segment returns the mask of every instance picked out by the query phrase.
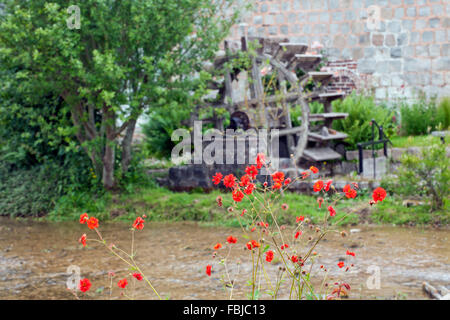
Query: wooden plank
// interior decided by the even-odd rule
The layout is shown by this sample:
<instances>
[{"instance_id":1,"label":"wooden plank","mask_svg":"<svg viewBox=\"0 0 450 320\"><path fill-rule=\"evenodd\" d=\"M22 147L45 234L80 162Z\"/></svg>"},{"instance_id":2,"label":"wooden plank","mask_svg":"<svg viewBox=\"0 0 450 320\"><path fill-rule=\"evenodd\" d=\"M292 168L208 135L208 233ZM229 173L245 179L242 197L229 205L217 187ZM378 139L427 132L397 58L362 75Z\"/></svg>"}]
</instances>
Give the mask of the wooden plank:
<instances>
[{"instance_id":1,"label":"wooden plank","mask_svg":"<svg viewBox=\"0 0 450 320\"><path fill-rule=\"evenodd\" d=\"M290 113L290 107L288 103L283 104L285 113L284 120L286 124L286 128L288 129L292 128L292 123ZM278 75L278 80L280 84L281 88L280 88L283 95L287 95L287 89L285 84L286 80L284 76L280 73ZM292 135L288 135L287 138L287 145L289 154L295 150L295 143L294 138Z\"/></svg>"},{"instance_id":2,"label":"wooden plank","mask_svg":"<svg viewBox=\"0 0 450 320\"><path fill-rule=\"evenodd\" d=\"M310 122L315 121L322 121L328 119L344 119L348 117L348 113L338 113L334 112L336 113L324 113L314 114L310 114Z\"/></svg>"},{"instance_id":3,"label":"wooden plank","mask_svg":"<svg viewBox=\"0 0 450 320\"><path fill-rule=\"evenodd\" d=\"M328 80L332 78L334 74L333 73L325 72L308 72L308 76L311 77L312 77L313 81L321 81Z\"/></svg>"},{"instance_id":4,"label":"wooden plank","mask_svg":"<svg viewBox=\"0 0 450 320\"><path fill-rule=\"evenodd\" d=\"M292 127L294 128L284 129L275 129L279 131L276 134L273 129L271 132L272 136L272 137L279 136L283 136L297 134L301 132L302 128L300 127Z\"/></svg>"},{"instance_id":5,"label":"wooden plank","mask_svg":"<svg viewBox=\"0 0 450 320\"><path fill-rule=\"evenodd\" d=\"M325 148L315 148L305 149L302 156L309 160L314 161L318 161L318 162L322 161L333 160L341 159L343 155L341 155L332 149L328 147L323 147Z\"/></svg>"},{"instance_id":6,"label":"wooden plank","mask_svg":"<svg viewBox=\"0 0 450 320\"><path fill-rule=\"evenodd\" d=\"M281 62L288 62L297 54L301 54L307 51L308 45L303 43L295 43L283 42L285 43L280 43L280 50L278 50L274 57L276 59L280 61Z\"/></svg>"},{"instance_id":7,"label":"wooden plank","mask_svg":"<svg viewBox=\"0 0 450 320\"><path fill-rule=\"evenodd\" d=\"M322 57L321 55L320 55L298 54L293 55L295 56L288 62L287 69L292 70L290 69L295 69L300 68L304 71L306 72L310 71L316 67L321 61Z\"/></svg>"},{"instance_id":8,"label":"wooden plank","mask_svg":"<svg viewBox=\"0 0 450 320\"><path fill-rule=\"evenodd\" d=\"M308 138L310 141L323 142L321 141L340 140L345 139L349 136L347 134L340 132L336 132L335 134L331 134L331 132L328 136L324 136L318 133L311 132L308 134Z\"/></svg>"},{"instance_id":9,"label":"wooden plank","mask_svg":"<svg viewBox=\"0 0 450 320\"><path fill-rule=\"evenodd\" d=\"M335 92L331 93L325 93L319 94L319 98L323 100L335 100L341 98L345 96L345 93L341 92Z\"/></svg>"}]
</instances>

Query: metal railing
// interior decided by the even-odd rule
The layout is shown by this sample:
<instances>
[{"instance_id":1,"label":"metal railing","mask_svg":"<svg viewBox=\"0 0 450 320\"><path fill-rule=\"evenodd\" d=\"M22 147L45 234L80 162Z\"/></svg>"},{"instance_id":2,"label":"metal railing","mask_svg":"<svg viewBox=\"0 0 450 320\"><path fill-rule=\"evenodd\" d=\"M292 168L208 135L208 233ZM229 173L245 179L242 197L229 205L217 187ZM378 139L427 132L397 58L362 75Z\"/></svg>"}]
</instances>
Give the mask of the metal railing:
<instances>
[{"instance_id":1,"label":"metal railing","mask_svg":"<svg viewBox=\"0 0 450 320\"><path fill-rule=\"evenodd\" d=\"M383 127L378 124L374 119L371 120L372 132L372 136L371 141L357 144L359 156L359 161L358 174L361 174L363 171L363 148L367 146L372 145L373 168L374 178L376 178L376 164L375 149L375 145L379 144L383 144L383 149L385 157L387 157L387 143L393 144L384 134ZM375 140L375 125L378 129L378 139L380 140Z\"/></svg>"}]
</instances>

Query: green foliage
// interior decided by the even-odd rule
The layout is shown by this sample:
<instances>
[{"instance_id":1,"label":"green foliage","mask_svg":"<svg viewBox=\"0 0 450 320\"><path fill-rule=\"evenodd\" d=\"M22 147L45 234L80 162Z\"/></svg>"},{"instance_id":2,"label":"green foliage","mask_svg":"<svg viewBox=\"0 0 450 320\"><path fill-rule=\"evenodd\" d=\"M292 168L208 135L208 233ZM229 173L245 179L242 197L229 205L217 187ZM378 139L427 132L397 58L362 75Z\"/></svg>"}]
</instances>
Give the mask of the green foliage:
<instances>
[{"instance_id":1,"label":"green foliage","mask_svg":"<svg viewBox=\"0 0 450 320\"><path fill-rule=\"evenodd\" d=\"M431 201L431 210L441 209L444 205L444 201L450 196L450 158L447 157L445 144L438 143L430 143L430 147L423 147L421 154L417 155L405 153L402 157L401 161L401 165L397 172L398 176L398 184L395 191L401 194L428 197Z\"/></svg>"},{"instance_id":2,"label":"green foliage","mask_svg":"<svg viewBox=\"0 0 450 320\"><path fill-rule=\"evenodd\" d=\"M442 129L445 130L449 129L450 125L450 97L444 97L439 104L437 111L437 118L441 125L442 123Z\"/></svg>"},{"instance_id":3,"label":"green foliage","mask_svg":"<svg viewBox=\"0 0 450 320\"><path fill-rule=\"evenodd\" d=\"M39 216L47 214L54 206L60 197L66 193L86 191L91 185L90 193L94 191L96 181L90 176L88 168L82 165L89 162L80 160L77 167L74 158L64 163L59 163L52 161L31 167L13 168L13 165L3 162L0 166L0 215L19 216Z\"/></svg>"},{"instance_id":4,"label":"green foliage","mask_svg":"<svg viewBox=\"0 0 450 320\"><path fill-rule=\"evenodd\" d=\"M102 178L106 188L114 187L115 154L122 152L124 161L122 169L127 172L129 140L124 139L125 143L119 144L116 138L122 133L133 134L134 129L133 122L148 109L163 106L178 108L193 106L207 91L204 83L210 77L203 70L204 61L212 60L220 44L237 18L237 12L229 9L233 1L187 0L124 1L120 0L88 0L77 3L81 12L79 29L68 28L68 22L74 15L66 10L75 3L68 0L54 2L43 0L30 1L6 0L4 4L4 13L0 18L0 82L3 90L15 91L14 98L23 97L26 106L39 106L43 97L49 95L60 96L63 100L64 112L55 114L55 122L49 122L49 130L71 137L76 136L77 143L71 143L71 149L81 146L88 155L97 176ZM9 113L20 109L23 102L4 103L0 101L2 112ZM39 107L33 114L36 119L42 119ZM60 117L70 120L71 124L61 123Z\"/></svg>"},{"instance_id":5,"label":"green foliage","mask_svg":"<svg viewBox=\"0 0 450 320\"><path fill-rule=\"evenodd\" d=\"M385 134L388 138L393 135L395 125L393 121L393 117L394 113L385 106L376 104L373 97L353 93L342 100L337 100L333 102L333 112L339 112L348 113L349 115L346 119L334 121L333 124L333 129L346 133L349 137L345 140L349 145L349 149L353 150L357 148L357 143L370 141L372 137L372 131L371 120L373 119L381 126L383 126ZM375 139L378 139L378 131L375 127Z\"/></svg>"},{"instance_id":6,"label":"green foliage","mask_svg":"<svg viewBox=\"0 0 450 320\"><path fill-rule=\"evenodd\" d=\"M150 155L159 158L170 158L171 152L178 141L172 142L171 137L173 131L179 128L187 128L182 125L182 121L189 117L189 114L182 109L178 110L171 108L162 108L151 113L149 121L143 125L143 132L146 137L144 146Z\"/></svg>"},{"instance_id":7,"label":"green foliage","mask_svg":"<svg viewBox=\"0 0 450 320\"><path fill-rule=\"evenodd\" d=\"M301 117L302 113L301 106L299 105L295 105L291 110L290 108L292 125L295 126L300 126L301 124ZM319 113L323 113L324 111L324 105L317 101L313 101L309 103L310 111L311 114Z\"/></svg>"},{"instance_id":8,"label":"green foliage","mask_svg":"<svg viewBox=\"0 0 450 320\"><path fill-rule=\"evenodd\" d=\"M443 101L438 112L438 106L435 98L427 99L423 94L419 99L410 105L403 103L400 108L401 116L401 134L406 135L423 135L439 129L445 126L445 122L448 122L448 114L446 117L445 113L450 111L449 109L448 102Z\"/></svg>"}]
</instances>

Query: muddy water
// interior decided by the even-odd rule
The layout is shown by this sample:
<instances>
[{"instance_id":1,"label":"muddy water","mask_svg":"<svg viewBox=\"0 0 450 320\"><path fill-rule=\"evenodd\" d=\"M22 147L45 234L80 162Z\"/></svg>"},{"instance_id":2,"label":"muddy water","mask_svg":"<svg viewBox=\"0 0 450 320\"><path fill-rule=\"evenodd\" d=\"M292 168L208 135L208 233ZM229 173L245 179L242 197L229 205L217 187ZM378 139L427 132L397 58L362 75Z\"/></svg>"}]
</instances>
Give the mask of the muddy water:
<instances>
[{"instance_id":1,"label":"muddy water","mask_svg":"<svg viewBox=\"0 0 450 320\"><path fill-rule=\"evenodd\" d=\"M343 238L337 233L328 234L325 240L315 249L318 253L317 263L312 268L318 286L324 273L317 267L321 264L328 268L329 276L327 282L332 283L339 279L345 279L352 287L350 299L428 299L422 292L421 285L424 280L434 285L450 286L450 231L412 228L369 226L360 226L358 231ZM120 291L115 283L129 273L125 264L110 254L100 244L92 244L85 250L77 241L82 233L88 233L88 238L95 238L95 233L77 223L54 223L0 219L0 299L74 299L73 295L66 289L67 268L72 265L80 266L81 277L88 277L93 283L91 290L83 297L91 299L110 299L108 271L116 272L111 299L118 299ZM244 250L244 240L239 229L203 227L192 223L146 223L145 228L136 234L137 262L162 296L172 299L227 299L230 293L223 290L219 280L225 271L217 259L212 258L212 246L217 242L225 242L225 238L231 234L240 239L230 255L229 273L232 279L236 277L233 298L244 298L248 288L245 283L251 270L248 250ZM104 239L128 251L131 245L128 225L120 223L109 223L100 225ZM134 299L152 299L156 296L142 283L130 281L129 290L135 285ZM380 267L380 289L368 288L366 279L373 274L367 271L369 266ZM355 267L346 273L336 265L340 258L346 259L346 263L354 263ZM276 276L279 264L267 266L268 277ZM209 263L213 265L212 277L205 276L205 266ZM351 261L345 254L348 248L357 254ZM282 288L280 298L288 298L288 288Z\"/></svg>"}]
</instances>

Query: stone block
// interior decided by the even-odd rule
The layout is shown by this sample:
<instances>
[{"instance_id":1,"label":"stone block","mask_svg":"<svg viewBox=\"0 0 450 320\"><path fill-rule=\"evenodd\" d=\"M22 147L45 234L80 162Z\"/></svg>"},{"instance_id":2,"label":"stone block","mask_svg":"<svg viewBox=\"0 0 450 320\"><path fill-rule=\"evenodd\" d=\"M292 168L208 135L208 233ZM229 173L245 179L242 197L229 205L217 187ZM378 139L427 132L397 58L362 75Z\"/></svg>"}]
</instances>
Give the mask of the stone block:
<instances>
[{"instance_id":1,"label":"stone block","mask_svg":"<svg viewBox=\"0 0 450 320\"><path fill-rule=\"evenodd\" d=\"M432 28L438 28L440 24L440 18L432 18L428 20L429 22L429 27Z\"/></svg>"},{"instance_id":2,"label":"stone block","mask_svg":"<svg viewBox=\"0 0 450 320\"><path fill-rule=\"evenodd\" d=\"M384 35L382 34L373 34L372 37L372 44L376 46L382 46L384 42Z\"/></svg>"},{"instance_id":3,"label":"stone block","mask_svg":"<svg viewBox=\"0 0 450 320\"><path fill-rule=\"evenodd\" d=\"M424 33L423 31L422 37L422 41L425 42L433 42L434 40L434 32L432 31L425 31Z\"/></svg>"},{"instance_id":4,"label":"stone block","mask_svg":"<svg viewBox=\"0 0 450 320\"><path fill-rule=\"evenodd\" d=\"M387 30L390 32L395 33L400 33L402 30L402 26L400 21L390 21L387 26Z\"/></svg>"},{"instance_id":5,"label":"stone block","mask_svg":"<svg viewBox=\"0 0 450 320\"><path fill-rule=\"evenodd\" d=\"M448 57L441 57L435 60L435 62L433 62L433 70L440 71L450 71L450 57L446 56Z\"/></svg>"},{"instance_id":6,"label":"stone block","mask_svg":"<svg viewBox=\"0 0 450 320\"><path fill-rule=\"evenodd\" d=\"M389 47L392 47L396 45L396 40L394 35L393 34L390 34L386 35L385 41L385 45Z\"/></svg>"},{"instance_id":7,"label":"stone block","mask_svg":"<svg viewBox=\"0 0 450 320\"><path fill-rule=\"evenodd\" d=\"M406 15L409 17L415 17L416 15L416 8L414 7L410 7L406 9Z\"/></svg>"},{"instance_id":8,"label":"stone block","mask_svg":"<svg viewBox=\"0 0 450 320\"><path fill-rule=\"evenodd\" d=\"M362 73L371 74L375 72L376 71L375 67L376 65L376 61L374 60L369 59L367 60L360 60L358 64L358 70Z\"/></svg>"},{"instance_id":9,"label":"stone block","mask_svg":"<svg viewBox=\"0 0 450 320\"><path fill-rule=\"evenodd\" d=\"M425 17L426 16L430 16L431 12L431 8L427 6L423 6L425 7L419 7L419 16Z\"/></svg>"},{"instance_id":10,"label":"stone block","mask_svg":"<svg viewBox=\"0 0 450 320\"><path fill-rule=\"evenodd\" d=\"M404 12L405 12L404 8L400 7L401 8L396 8L394 12L394 17L397 19L402 19L404 16Z\"/></svg>"},{"instance_id":11,"label":"stone block","mask_svg":"<svg viewBox=\"0 0 450 320\"><path fill-rule=\"evenodd\" d=\"M254 25L258 25L263 23L263 17L261 16L254 16L253 19L253 23Z\"/></svg>"}]
</instances>

